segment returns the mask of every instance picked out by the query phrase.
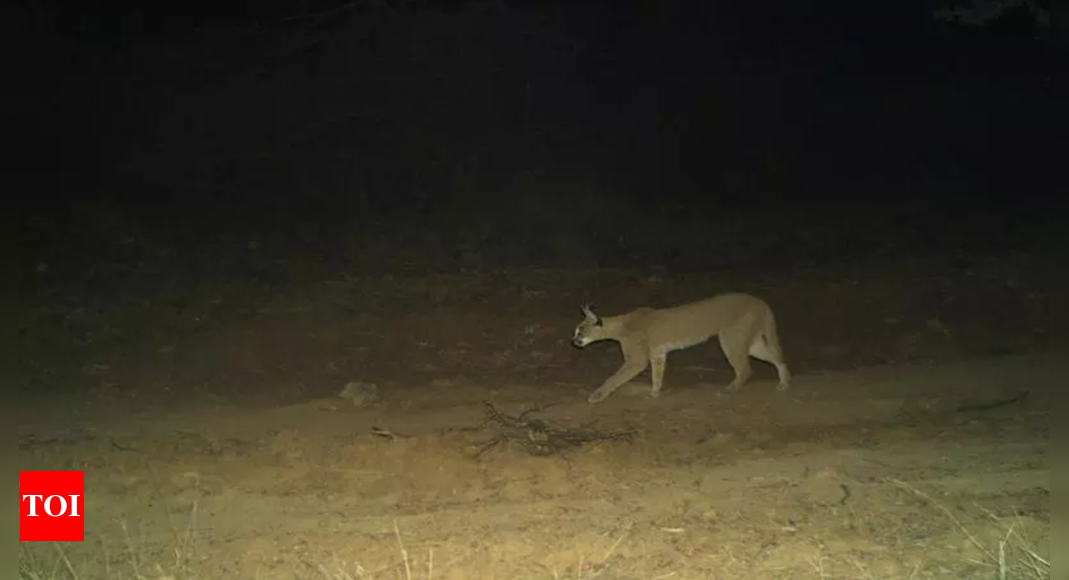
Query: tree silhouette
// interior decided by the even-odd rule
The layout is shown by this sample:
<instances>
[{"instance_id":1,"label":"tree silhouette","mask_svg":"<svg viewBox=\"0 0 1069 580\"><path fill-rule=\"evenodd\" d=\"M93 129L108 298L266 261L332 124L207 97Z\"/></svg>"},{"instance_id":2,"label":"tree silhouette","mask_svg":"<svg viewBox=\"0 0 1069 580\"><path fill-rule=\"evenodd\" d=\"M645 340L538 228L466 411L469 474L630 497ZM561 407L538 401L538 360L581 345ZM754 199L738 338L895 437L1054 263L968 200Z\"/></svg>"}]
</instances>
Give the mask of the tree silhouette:
<instances>
[{"instance_id":1,"label":"tree silhouette","mask_svg":"<svg viewBox=\"0 0 1069 580\"><path fill-rule=\"evenodd\" d=\"M1035 0L970 0L969 3L941 9L934 12L934 18L949 21L968 26L982 26L999 19L1018 10L1026 10L1033 20L1038 29L1045 31L1050 29L1050 7Z\"/></svg>"}]
</instances>

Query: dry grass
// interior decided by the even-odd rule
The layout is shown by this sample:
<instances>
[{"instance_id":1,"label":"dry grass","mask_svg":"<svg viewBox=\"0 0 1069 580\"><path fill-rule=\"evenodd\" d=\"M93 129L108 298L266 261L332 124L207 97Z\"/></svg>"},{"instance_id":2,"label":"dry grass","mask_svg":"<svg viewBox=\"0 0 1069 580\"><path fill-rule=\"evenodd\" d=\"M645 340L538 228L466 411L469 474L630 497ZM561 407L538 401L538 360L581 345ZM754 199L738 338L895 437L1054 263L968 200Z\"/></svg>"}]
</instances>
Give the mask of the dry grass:
<instances>
[{"instance_id":1,"label":"dry grass","mask_svg":"<svg viewBox=\"0 0 1069 580\"><path fill-rule=\"evenodd\" d=\"M978 520L966 520L930 494L905 481L891 478L883 480L921 500L920 510L909 510L928 525L942 521L938 535L929 537L921 552L910 552L900 540L912 534L904 529L873 540L880 546L899 546L880 561L866 560L855 544L851 549L823 545L823 541L845 539L839 531L823 538L819 527L784 542L782 534L759 533L765 528L751 521L725 520L735 535L731 540L754 549L736 560L708 559L708 544L699 555L684 544L667 544L657 549L659 570L663 578L707 577L714 572L725 577L791 577L825 579L850 577L871 580L957 576L964 575L991 580L1051 580L1050 565L1045 539L1030 536L1026 522L1017 516L1008 521L983 508ZM20 544L19 573L20 580L75 580L101 578L108 580L182 580L214 577L233 564L218 556L208 558L198 549L204 546L198 531L201 498L192 500L185 511L172 510L154 477L154 493L166 516L162 544L143 541L144 534L118 519L118 542L101 537L80 545L56 543ZM321 551L295 560L280 553L274 560L277 577L323 580L431 580L456 576L458 569L473 577L487 577L486 561L460 553L440 563L441 544L413 546L406 541L401 520L393 518L390 545L380 543L378 552L355 545L357 556L341 556L347 546L319 544ZM643 526L630 519L625 524L569 551L552 566L538 561L552 551L542 550L530 561L500 559L500 577L543 578L585 580L647 577L650 569L640 564ZM974 557L947 556L937 542L943 542L963 534ZM754 547L775 535L785 559L770 567L766 553ZM850 517L890 524L889 514L869 508ZM896 560L898 572L889 574L871 567ZM503 538L483 538L499 546ZM457 544L443 551L448 555Z\"/></svg>"},{"instance_id":2,"label":"dry grass","mask_svg":"<svg viewBox=\"0 0 1069 580\"><path fill-rule=\"evenodd\" d=\"M119 522L124 534L123 542L124 554L111 555L102 540L96 561L87 561L80 567L75 564L62 543L35 546L44 549L30 549L27 544L20 545L19 576L20 580L80 580L84 578L102 578L109 580L183 580L206 577L196 569L195 546L196 505L188 513L187 526L172 529L173 543L168 551L174 556L163 561L150 558L131 536L125 522ZM989 578L997 580L1051 580L1050 564L1018 523L1010 525L996 545L985 544L945 506L914 486L898 480L890 480L893 484L920 498L947 518L985 556L982 562L972 561L991 570ZM394 520L393 533L396 543L396 557L379 566L369 568L359 564L347 562L336 554L322 554L302 563L299 569L293 570L293 577L321 580L371 580L396 578L402 580L433 580L437 578L434 547L427 547L425 554L415 557L404 541L399 524ZM616 536L608 548L588 559L582 557L566 571L542 570L529 577L550 577L556 580L593 580L604 577L627 578L626 568L612 565L618 550L632 532L633 522L629 522ZM834 559L822 553L808 558L809 578L824 580L844 576L841 567L832 565ZM882 580L881 576L872 573L859 560L846 561L855 569L850 577L868 580ZM917 563L907 579L924 577L920 572L926 567ZM671 572L659 578L675 578L678 572ZM993 514L988 514L991 520L1001 524ZM113 566L113 558L123 564Z\"/></svg>"},{"instance_id":3,"label":"dry grass","mask_svg":"<svg viewBox=\"0 0 1069 580\"><path fill-rule=\"evenodd\" d=\"M984 543L943 504L939 502L923 491L901 480L891 479L891 483L911 493L939 511L953 523L955 527L963 533L971 544L983 555L983 560L972 562L990 568L995 572L997 580L1049 580L1051 576L1050 560L1039 554L1034 541L1022 532L1023 527L1018 519L1004 529L1002 537L994 547ZM1000 518L985 510L985 515L998 525L1002 525Z\"/></svg>"},{"instance_id":4,"label":"dry grass","mask_svg":"<svg viewBox=\"0 0 1069 580\"><path fill-rule=\"evenodd\" d=\"M20 543L19 568L20 580L77 580L102 577L106 580L181 580L199 577L194 570L197 541L197 521L199 501L193 500L183 525L165 502L161 500L167 519L169 530L169 539L166 558L156 554L150 555L144 543L136 540L124 518L117 522L122 534L122 550L117 554L113 554L106 539L100 537L98 553L81 567L75 566L62 542L48 542L55 554L42 554L25 543ZM159 485L153 473L156 489L159 494ZM113 562L123 562L121 566L113 567Z\"/></svg>"}]
</instances>

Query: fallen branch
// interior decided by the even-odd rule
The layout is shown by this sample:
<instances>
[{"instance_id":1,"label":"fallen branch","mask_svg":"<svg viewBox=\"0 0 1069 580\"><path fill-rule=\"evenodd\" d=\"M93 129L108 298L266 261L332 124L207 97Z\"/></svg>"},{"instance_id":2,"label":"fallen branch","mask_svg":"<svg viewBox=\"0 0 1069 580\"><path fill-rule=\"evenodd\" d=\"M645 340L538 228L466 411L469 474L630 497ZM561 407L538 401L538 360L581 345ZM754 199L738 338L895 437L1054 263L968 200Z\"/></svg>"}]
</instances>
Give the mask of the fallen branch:
<instances>
[{"instance_id":1,"label":"fallen branch","mask_svg":"<svg viewBox=\"0 0 1069 580\"><path fill-rule=\"evenodd\" d=\"M548 407L537 407L527 410L515 417L502 413L488 401L483 401L486 408L486 422L496 427L500 432L489 440L479 445L473 456L478 457L503 443L515 443L532 455L547 456L591 442L613 440L624 440L630 442L635 430L602 431L591 428L590 423L573 428L568 428L530 417Z\"/></svg>"},{"instance_id":2,"label":"fallen branch","mask_svg":"<svg viewBox=\"0 0 1069 580\"><path fill-rule=\"evenodd\" d=\"M994 409L999 407L1011 405L1022 401L1028 397L1030 391L1024 391L1012 397L992 402L980 403L963 403L956 409L959 412L982 411Z\"/></svg>"}]
</instances>

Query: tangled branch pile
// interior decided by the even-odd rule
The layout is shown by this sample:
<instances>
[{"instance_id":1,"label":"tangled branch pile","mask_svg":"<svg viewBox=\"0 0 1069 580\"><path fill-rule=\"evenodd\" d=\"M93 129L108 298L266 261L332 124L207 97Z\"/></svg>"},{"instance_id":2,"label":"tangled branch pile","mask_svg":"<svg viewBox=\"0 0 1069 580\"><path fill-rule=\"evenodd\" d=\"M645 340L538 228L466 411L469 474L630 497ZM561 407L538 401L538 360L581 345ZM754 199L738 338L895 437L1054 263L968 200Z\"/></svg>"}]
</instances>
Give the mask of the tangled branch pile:
<instances>
[{"instance_id":1,"label":"tangled branch pile","mask_svg":"<svg viewBox=\"0 0 1069 580\"><path fill-rule=\"evenodd\" d=\"M605 432L593 429L587 424L574 428L568 428L548 423L530 416L545 409L541 407L529 409L515 417L499 412L490 402L484 401L486 408L486 423L495 426L499 434L478 446L474 456L478 457L503 443L514 443L532 455L547 456L591 442L610 440L624 440L630 442L635 430L631 429Z\"/></svg>"}]
</instances>

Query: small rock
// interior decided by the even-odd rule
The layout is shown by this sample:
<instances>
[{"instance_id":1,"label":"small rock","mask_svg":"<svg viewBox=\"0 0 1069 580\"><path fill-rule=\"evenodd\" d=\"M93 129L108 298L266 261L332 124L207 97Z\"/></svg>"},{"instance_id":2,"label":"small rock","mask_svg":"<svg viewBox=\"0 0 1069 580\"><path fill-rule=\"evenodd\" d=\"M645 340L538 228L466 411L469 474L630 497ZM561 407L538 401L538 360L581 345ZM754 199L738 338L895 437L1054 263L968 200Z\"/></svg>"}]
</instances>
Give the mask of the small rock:
<instances>
[{"instance_id":1,"label":"small rock","mask_svg":"<svg viewBox=\"0 0 1069 580\"><path fill-rule=\"evenodd\" d=\"M379 400L378 388L376 384L355 381L351 381L347 383L338 396L344 399L350 400L355 407L364 407L373 404Z\"/></svg>"}]
</instances>

